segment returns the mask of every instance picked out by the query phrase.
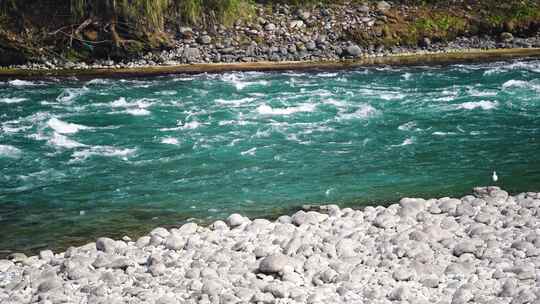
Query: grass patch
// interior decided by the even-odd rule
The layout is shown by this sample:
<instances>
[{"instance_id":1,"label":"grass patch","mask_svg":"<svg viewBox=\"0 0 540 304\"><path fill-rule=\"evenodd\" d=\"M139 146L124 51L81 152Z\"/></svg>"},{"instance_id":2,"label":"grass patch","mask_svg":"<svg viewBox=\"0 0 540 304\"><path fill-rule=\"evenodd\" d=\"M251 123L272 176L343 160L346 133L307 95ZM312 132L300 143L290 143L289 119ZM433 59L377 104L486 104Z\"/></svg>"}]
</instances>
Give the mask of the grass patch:
<instances>
[{"instance_id":1,"label":"grass patch","mask_svg":"<svg viewBox=\"0 0 540 304\"><path fill-rule=\"evenodd\" d=\"M254 14L254 5L252 1L248 0L173 0L171 5L175 10L183 22L193 25L207 26L213 24L222 24L226 26L230 26L234 24L234 22L240 19L250 19Z\"/></svg>"},{"instance_id":2,"label":"grass patch","mask_svg":"<svg viewBox=\"0 0 540 304\"><path fill-rule=\"evenodd\" d=\"M489 26L510 31L528 26L532 22L536 22L540 21L540 5L537 1L525 0L520 1L512 1L496 3L488 10L486 10L485 19Z\"/></svg>"},{"instance_id":3,"label":"grass patch","mask_svg":"<svg viewBox=\"0 0 540 304\"><path fill-rule=\"evenodd\" d=\"M419 36L427 37L444 41L448 41L456 38L457 36L462 35L468 30L468 22L465 18L451 15L441 12L436 12L428 16L417 19L412 26L411 31L415 33Z\"/></svg>"}]
</instances>

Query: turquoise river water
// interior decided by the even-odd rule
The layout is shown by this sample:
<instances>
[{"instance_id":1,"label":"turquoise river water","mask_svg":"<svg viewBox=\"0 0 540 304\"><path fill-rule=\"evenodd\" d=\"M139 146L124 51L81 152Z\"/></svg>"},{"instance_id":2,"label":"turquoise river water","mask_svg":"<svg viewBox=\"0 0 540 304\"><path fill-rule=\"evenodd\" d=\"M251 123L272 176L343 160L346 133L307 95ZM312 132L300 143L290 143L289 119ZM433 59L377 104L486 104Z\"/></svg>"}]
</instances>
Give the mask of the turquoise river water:
<instances>
[{"instance_id":1,"label":"turquoise river water","mask_svg":"<svg viewBox=\"0 0 540 304\"><path fill-rule=\"evenodd\" d=\"M303 204L337 203L343 205L383 204L396 201L403 196L459 196L469 193L472 187L491 183L491 172L496 170L500 178L498 184L513 192L540 189L540 61L514 61L438 67L372 68L335 72L236 73L167 76L135 79L51 80L33 81L15 80L0 82L0 255L15 251L35 252L44 247L62 249L71 244L80 244L100 236L137 235L159 225L177 225L187 221L209 222L237 211L251 217L269 217L288 212Z\"/></svg>"}]
</instances>

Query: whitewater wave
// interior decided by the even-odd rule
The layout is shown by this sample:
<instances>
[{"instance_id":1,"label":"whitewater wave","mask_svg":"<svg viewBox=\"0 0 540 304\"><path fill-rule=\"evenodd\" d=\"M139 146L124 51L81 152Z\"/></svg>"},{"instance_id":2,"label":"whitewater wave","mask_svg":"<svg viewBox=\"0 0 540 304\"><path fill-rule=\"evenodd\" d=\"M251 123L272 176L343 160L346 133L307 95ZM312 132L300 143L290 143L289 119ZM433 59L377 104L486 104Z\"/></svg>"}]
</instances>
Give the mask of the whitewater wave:
<instances>
[{"instance_id":1,"label":"whitewater wave","mask_svg":"<svg viewBox=\"0 0 540 304\"><path fill-rule=\"evenodd\" d=\"M411 79L412 75L411 73L407 72L403 74L402 73L401 78L406 81L407 81Z\"/></svg>"},{"instance_id":2,"label":"whitewater wave","mask_svg":"<svg viewBox=\"0 0 540 304\"><path fill-rule=\"evenodd\" d=\"M505 82L502 86L503 89L514 87L522 88L527 87L529 86L529 82L521 80L516 80L512 79Z\"/></svg>"},{"instance_id":3,"label":"whitewater wave","mask_svg":"<svg viewBox=\"0 0 540 304\"><path fill-rule=\"evenodd\" d=\"M146 109L152 105L151 101L154 101L150 99L139 99L132 102L128 102L125 97L120 97L120 98L110 103L111 107L116 108L126 108L123 112L134 116L143 116L150 115L151 112Z\"/></svg>"},{"instance_id":4,"label":"whitewater wave","mask_svg":"<svg viewBox=\"0 0 540 304\"><path fill-rule=\"evenodd\" d=\"M446 96L440 97L433 99L436 101L447 102L452 101L458 96L456 95L450 95Z\"/></svg>"},{"instance_id":5,"label":"whitewater wave","mask_svg":"<svg viewBox=\"0 0 540 304\"><path fill-rule=\"evenodd\" d=\"M251 81L244 81L245 77L239 76L236 74L226 74L221 77L223 81L227 82L234 87L238 91L240 91L246 88L246 87L255 85L268 86L269 82L265 80Z\"/></svg>"},{"instance_id":6,"label":"whitewater wave","mask_svg":"<svg viewBox=\"0 0 540 304\"><path fill-rule=\"evenodd\" d=\"M503 73L513 70L524 70L537 73L540 73L540 62L536 61L525 62L523 61L520 61L508 64L506 63L503 65L498 64L494 67L484 71L483 75L486 76Z\"/></svg>"},{"instance_id":7,"label":"whitewater wave","mask_svg":"<svg viewBox=\"0 0 540 304\"><path fill-rule=\"evenodd\" d=\"M243 120L226 120L224 121L219 121L218 125L221 126L233 125L234 126L243 126L251 124L253 124L253 123Z\"/></svg>"},{"instance_id":8,"label":"whitewater wave","mask_svg":"<svg viewBox=\"0 0 540 304\"><path fill-rule=\"evenodd\" d=\"M87 145L80 143L65 136L56 132L54 132L53 136L48 142L49 144L57 147L70 149L75 148L82 147L86 147Z\"/></svg>"},{"instance_id":9,"label":"whitewater wave","mask_svg":"<svg viewBox=\"0 0 540 304\"><path fill-rule=\"evenodd\" d=\"M454 135L458 133L453 132L447 132L435 131L437 132L433 132L432 135L437 136L441 136Z\"/></svg>"},{"instance_id":10,"label":"whitewater wave","mask_svg":"<svg viewBox=\"0 0 540 304\"><path fill-rule=\"evenodd\" d=\"M114 108L122 107L127 108L131 107L146 108L150 107L155 99L151 99L145 98L139 99L129 102L127 101L125 97L120 97L120 98L112 102L111 105Z\"/></svg>"},{"instance_id":11,"label":"whitewater wave","mask_svg":"<svg viewBox=\"0 0 540 304\"><path fill-rule=\"evenodd\" d=\"M90 90L86 87L81 87L83 88L68 88L64 89L62 93L58 96L57 95L56 101L63 103L70 103L78 97L83 95L89 91Z\"/></svg>"},{"instance_id":12,"label":"whitewater wave","mask_svg":"<svg viewBox=\"0 0 540 304\"><path fill-rule=\"evenodd\" d=\"M534 81L536 80L531 81L515 80L510 80L506 82L502 85L503 90L504 89L514 88L518 88L531 89L540 92L540 82Z\"/></svg>"},{"instance_id":13,"label":"whitewater wave","mask_svg":"<svg viewBox=\"0 0 540 304\"><path fill-rule=\"evenodd\" d=\"M109 84L111 81L108 79L96 78L98 79L93 79L87 82L86 84L89 85L102 85Z\"/></svg>"},{"instance_id":14,"label":"whitewater wave","mask_svg":"<svg viewBox=\"0 0 540 304\"><path fill-rule=\"evenodd\" d=\"M472 88L468 90L468 94L471 96L476 97L492 97L497 95L498 93L495 91L490 91L486 90L482 91L477 90L477 89Z\"/></svg>"},{"instance_id":15,"label":"whitewater wave","mask_svg":"<svg viewBox=\"0 0 540 304\"><path fill-rule=\"evenodd\" d=\"M406 95L402 93L394 92L382 92L378 94L378 97L382 99L383 100L389 101L394 100L400 100L406 97Z\"/></svg>"},{"instance_id":16,"label":"whitewater wave","mask_svg":"<svg viewBox=\"0 0 540 304\"><path fill-rule=\"evenodd\" d=\"M305 104L294 107L280 108L273 108L269 105L263 104L264 105L260 105L257 109L257 112L262 115L289 115L300 112L312 112L316 109L316 105L312 104Z\"/></svg>"},{"instance_id":17,"label":"whitewater wave","mask_svg":"<svg viewBox=\"0 0 540 304\"><path fill-rule=\"evenodd\" d=\"M171 80L174 82L187 81L191 81L195 79L194 77L178 77Z\"/></svg>"},{"instance_id":18,"label":"whitewater wave","mask_svg":"<svg viewBox=\"0 0 540 304\"><path fill-rule=\"evenodd\" d=\"M11 158L20 158L22 154L22 151L19 149L13 146L9 145L0 145L0 157Z\"/></svg>"},{"instance_id":19,"label":"whitewater wave","mask_svg":"<svg viewBox=\"0 0 540 304\"><path fill-rule=\"evenodd\" d=\"M28 100L27 98L12 97L10 98L0 98L0 103L12 104L17 103L19 103Z\"/></svg>"},{"instance_id":20,"label":"whitewater wave","mask_svg":"<svg viewBox=\"0 0 540 304\"><path fill-rule=\"evenodd\" d=\"M219 104L236 107L243 105L243 104L251 102L255 100L256 99L251 97L247 97L245 98L233 100L217 99L214 101Z\"/></svg>"},{"instance_id":21,"label":"whitewater wave","mask_svg":"<svg viewBox=\"0 0 540 304\"><path fill-rule=\"evenodd\" d=\"M256 153L257 148L255 147L253 148L252 148L248 150L240 152L241 155L244 156L248 155L250 156L254 156Z\"/></svg>"},{"instance_id":22,"label":"whitewater wave","mask_svg":"<svg viewBox=\"0 0 540 304\"><path fill-rule=\"evenodd\" d=\"M16 133L27 130L31 128L31 126L13 126L8 122L3 124L2 124L1 128L2 132L7 133Z\"/></svg>"},{"instance_id":23,"label":"whitewater wave","mask_svg":"<svg viewBox=\"0 0 540 304\"><path fill-rule=\"evenodd\" d=\"M18 87L23 86L30 86L35 85L35 83L30 81L21 80L17 79L16 79L8 82L9 85Z\"/></svg>"},{"instance_id":24,"label":"whitewater wave","mask_svg":"<svg viewBox=\"0 0 540 304\"><path fill-rule=\"evenodd\" d=\"M253 134L251 138L268 138L271 136L273 128L269 128L265 130L257 129L256 133L254 135ZM279 129L279 127L275 128L278 129Z\"/></svg>"},{"instance_id":25,"label":"whitewater wave","mask_svg":"<svg viewBox=\"0 0 540 304\"><path fill-rule=\"evenodd\" d=\"M135 116L145 116L150 114L150 111L149 111L145 109L136 108L134 109L127 109L126 108L125 113Z\"/></svg>"},{"instance_id":26,"label":"whitewater wave","mask_svg":"<svg viewBox=\"0 0 540 304\"><path fill-rule=\"evenodd\" d=\"M156 95L167 96L172 96L178 94L178 92L174 90L163 90L165 91L160 91L155 93Z\"/></svg>"},{"instance_id":27,"label":"whitewater wave","mask_svg":"<svg viewBox=\"0 0 540 304\"><path fill-rule=\"evenodd\" d=\"M93 156L114 157L119 157L124 160L127 160L129 155L130 156L132 155L138 150L134 148L132 149L124 148L124 149L111 146L93 146L88 149L76 151L71 155L75 161L81 161Z\"/></svg>"},{"instance_id":28,"label":"whitewater wave","mask_svg":"<svg viewBox=\"0 0 540 304\"><path fill-rule=\"evenodd\" d=\"M185 123L181 126L181 129L187 130L191 130L196 129L201 126L201 123L195 120L193 121L192 121Z\"/></svg>"},{"instance_id":29,"label":"whitewater wave","mask_svg":"<svg viewBox=\"0 0 540 304\"><path fill-rule=\"evenodd\" d=\"M76 133L81 130L88 129L90 129L86 126L70 123L65 122L56 118L52 118L48 120L47 125L58 133L61 134L72 134Z\"/></svg>"},{"instance_id":30,"label":"whitewater wave","mask_svg":"<svg viewBox=\"0 0 540 304\"><path fill-rule=\"evenodd\" d=\"M115 100L110 104L113 108L120 107L126 107L130 106L130 105L124 97L120 97L120 98Z\"/></svg>"},{"instance_id":31,"label":"whitewater wave","mask_svg":"<svg viewBox=\"0 0 540 304\"><path fill-rule=\"evenodd\" d=\"M330 98L329 99L325 99L323 102L323 104L330 105L335 107L338 108L338 109L347 107L347 103L343 101Z\"/></svg>"},{"instance_id":32,"label":"whitewater wave","mask_svg":"<svg viewBox=\"0 0 540 304\"><path fill-rule=\"evenodd\" d=\"M327 78L333 78L339 75L337 74L339 73L332 72L334 73L328 72L321 72L315 75L318 77Z\"/></svg>"},{"instance_id":33,"label":"whitewater wave","mask_svg":"<svg viewBox=\"0 0 540 304\"><path fill-rule=\"evenodd\" d=\"M457 109L460 109L471 110L479 108L483 110L489 110L494 109L498 106L498 102L494 101L482 100L483 101L473 102L465 102L458 105L457 104Z\"/></svg>"},{"instance_id":34,"label":"whitewater wave","mask_svg":"<svg viewBox=\"0 0 540 304\"><path fill-rule=\"evenodd\" d=\"M411 138L407 138L400 144L396 145L392 145L392 147L396 147L407 146L415 143L415 137L409 137Z\"/></svg>"},{"instance_id":35,"label":"whitewater wave","mask_svg":"<svg viewBox=\"0 0 540 304\"><path fill-rule=\"evenodd\" d=\"M417 125L415 121L411 121L406 123L405 123L399 126L398 125L398 130L405 131L418 131L422 129L417 128Z\"/></svg>"},{"instance_id":36,"label":"whitewater wave","mask_svg":"<svg viewBox=\"0 0 540 304\"><path fill-rule=\"evenodd\" d=\"M166 137L161 139L161 143L166 144L173 145L177 145L179 144L178 139L171 137Z\"/></svg>"},{"instance_id":37,"label":"whitewater wave","mask_svg":"<svg viewBox=\"0 0 540 304\"><path fill-rule=\"evenodd\" d=\"M376 109L372 106L368 104L362 104L357 110L351 113L343 113L339 114L338 119L339 120L361 119L364 119L375 116L379 114L379 110Z\"/></svg>"}]
</instances>

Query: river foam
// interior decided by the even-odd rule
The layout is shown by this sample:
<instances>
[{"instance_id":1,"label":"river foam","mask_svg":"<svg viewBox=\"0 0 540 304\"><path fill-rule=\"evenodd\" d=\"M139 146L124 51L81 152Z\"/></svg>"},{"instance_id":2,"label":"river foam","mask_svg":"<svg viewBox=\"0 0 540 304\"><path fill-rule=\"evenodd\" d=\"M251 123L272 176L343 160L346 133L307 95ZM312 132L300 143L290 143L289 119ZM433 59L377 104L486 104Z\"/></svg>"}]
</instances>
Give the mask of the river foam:
<instances>
[{"instance_id":1,"label":"river foam","mask_svg":"<svg viewBox=\"0 0 540 304\"><path fill-rule=\"evenodd\" d=\"M17 87L30 86L36 85L35 84L35 83L31 81L29 81L16 79L8 82L9 85Z\"/></svg>"},{"instance_id":2,"label":"river foam","mask_svg":"<svg viewBox=\"0 0 540 304\"><path fill-rule=\"evenodd\" d=\"M16 103L20 103L29 99L25 98L15 97L9 97L11 98L5 97L7 98L0 98L0 103L12 104Z\"/></svg>"},{"instance_id":3,"label":"river foam","mask_svg":"<svg viewBox=\"0 0 540 304\"><path fill-rule=\"evenodd\" d=\"M60 102L61 103L70 103L80 96L81 96L88 92L90 90L86 87L81 87L83 88L70 88L64 89L62 93L61 94L57 96L56 101Z\"/></svg>"},{"instance_id":4,"label":"river foam","mask_svg":"<svg viewBox=\"0 0 540 304\"><path fill-rule=\"evenodd\" d=\"M88 149L85 149L73 152L72 156L75 161L83 161L91 157L99 156L104 157L117 157L123 160L127 160L129 156L131 156L136 153L137 149L133 148L120 148L112 146L93 146Z\"/></svg>"},{"instance_id":5,"label":"river foam","mask_svg":"<svg viewBox=\"0 0 540 304\"><path fill-rule=\"evenodd\" d=\"M292 107L280 108L274 108L266 104L262 104L264 105L261 105L256 109L259 114L264 115L290 115L295 113L304 112L312 112L316 109L316 105L312 104L305 104L297 106Z\"/></svg>"},{"instance_id":6,"label":"river foam","mask_svg":"<svg viewBox=\"0 0 540 304\"><path fill-rule=\"evenodd\" d=\"M161 143L165 144L174 145L178 145L179 143L177 138L170 137L166 137L161 139Z\"/></svg>"},{"instance_id":7,"label":"river foam","mask_svg":"<svg viewBox=\"0 0 540 304\"><path fill-rule=\"evenodd\" d=\"M54 132L52 138L50 138L48 142L52 145L56 147L63 148L71 149L81 147L86 147L86 145L78 142L67 137L67 136Z\"/></svg>"},{"instance_id":8,"label":"river foam","mask_svg":"<svg viewBox=\"0 0 540 304\"><path fill-rule=\"evenodd\" d=\"M369 104L361 104L354 112L340 113L338 116L338 120L344 120L359 119L363 120L377 115L381 112Z\"/></svg>"},{"instance_id":9,"label":"river foam","mask_svg":"<svg viewBox=\"0 0 540 304\"><path fill-rule=\"evenodd\" d=\"M496 101L495 101L481 100L483 101L473 102L465 102L457 106L458 109L472 110L476 109L489 110L495 109L500 104Z\"/></svg>"},{"instance_id":10,"label":"river foam","mask_svg":"<svg viewBox=\"0 0 540 304\"><path fill-rule=\"evenodd\" d=\"M152 113L146 108L150 107L155 100L146 98L133 100L128 102L125 97L120 97L109 104L113 108L124 108L123 113L129 114L135 116L146 116Z\"/></svg>"},{"instance_id":11,"label":"river foam","mask_svg":"<svg viewBox=\"0 0 540 304\"><path fill-rule=\"evenodd\" d=\"M61 134L73 134L78 132L82 130L88 129L88 127L86 126L70 123L65 122L54 117L50 119L47 123L47 125L58 133Z\"/></svg>"},{"instance_id":12,"label":"river foam","mask_svg":"<svg viewBox=\"0 0 540 304\"><path fill-rule=\"evenodd\" d=\"M0 145L0 157L15 158L20 158L22 154L22 151L19 149L13 146L9 145Z\"/></svg>"}]
</instances>

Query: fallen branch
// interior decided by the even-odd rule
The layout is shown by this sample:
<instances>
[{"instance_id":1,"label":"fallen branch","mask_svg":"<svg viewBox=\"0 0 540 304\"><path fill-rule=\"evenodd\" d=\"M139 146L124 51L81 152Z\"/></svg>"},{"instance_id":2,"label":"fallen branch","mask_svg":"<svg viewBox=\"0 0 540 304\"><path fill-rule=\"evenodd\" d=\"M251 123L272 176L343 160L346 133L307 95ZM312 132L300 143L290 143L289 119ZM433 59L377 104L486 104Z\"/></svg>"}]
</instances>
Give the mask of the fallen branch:
<instances>
[{"instance_id":1,"label":"fallen branch","mask_svg":"<svg viewBox=\"0 0 540 304\"><path fill-rule=\"evenodd\" d=\"M93 22L92 18L88 18L82 23L78 26L74 33L75 36L77 37L81 37L80 33L81 33L82 29L83 30Z\"/></svg>"},{"instance_id":2,"label":"fallen branch","mask_svg":"<svg viewBox=\"0 0 540 304\"><path fill-rule=\"evenodd\" d=\"M77 24L73 24L71 25L67 25L60 28L52 32L48 33L48 35L55 35L67 28L74 28L72 27L77 26Z\"/></svg>"},{"instance_id":3,"label":"fallen branch","mask_svg":"<svg viewBox=\"0 0 540 304\"><path fill-rule=\"evenodd\" d=\"M72 39L82 42L92 44L99 44L104 43L111 42L111 40L93 41L86 40L81 38L78 38L71 34L66 33L62 31L60 31L58 32Z\"/></svg>"}]
</instances>

